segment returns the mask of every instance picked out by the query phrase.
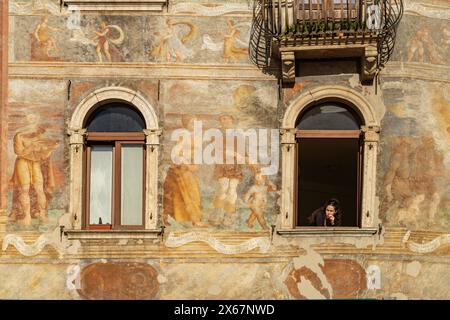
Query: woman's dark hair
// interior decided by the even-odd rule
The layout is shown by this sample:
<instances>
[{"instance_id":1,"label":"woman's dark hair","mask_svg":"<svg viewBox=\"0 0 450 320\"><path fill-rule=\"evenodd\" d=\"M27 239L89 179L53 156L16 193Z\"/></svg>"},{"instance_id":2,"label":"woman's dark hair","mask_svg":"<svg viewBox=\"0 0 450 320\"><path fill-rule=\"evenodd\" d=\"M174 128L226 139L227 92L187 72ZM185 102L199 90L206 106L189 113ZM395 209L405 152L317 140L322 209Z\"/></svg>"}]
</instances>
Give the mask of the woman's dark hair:
<instances>
[{"instance_id":1,"label":"woman's dark hair","mask_svg":"<svg viewBox=\"0 0 450 320\"><path fill-rule=\"evenodd\" d=\"M323 211L325 214L327 206L333 206L336 212L334 216L335 217L335 221L334 224L338 226L342 225L341 224L341 220L342 212L340 207L340 203L338 199L332 198L328 200L323 207Z\"/></svg>"},{"instance_id":2,"label":"woman's dark hair","mask_svg":"<svg viewBox=\"0 0 450 320\"><path fill-rule=\"evenodd\" d=\"M334 218L335 216L334 225L336 226L340 226L341 224L342 210L341 211L339 200L332 198L327 201L323 206L317 209L308 217L308 221L310 225L315 226L323 226L325 222L326 216L326 209L329 205L333 206L335 210L335 213Z\"/></svg>"}]
</instances>

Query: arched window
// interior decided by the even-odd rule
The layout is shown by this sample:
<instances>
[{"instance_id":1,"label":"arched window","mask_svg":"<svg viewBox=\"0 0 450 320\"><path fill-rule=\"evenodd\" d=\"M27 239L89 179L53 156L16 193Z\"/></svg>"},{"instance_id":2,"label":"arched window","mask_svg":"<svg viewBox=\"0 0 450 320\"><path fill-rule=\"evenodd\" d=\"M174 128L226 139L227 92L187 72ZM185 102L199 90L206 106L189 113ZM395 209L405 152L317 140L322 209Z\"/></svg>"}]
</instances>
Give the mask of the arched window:
<instances>
[{"instance_id":1,"label":"arched window","mask_svg":"<svg viewBox=\"0 0 450 320\"><path fill-rule=\"evenodd\" d=\"M333 226L360 226L361 175L362 151L363 141L360 137L361 133L360 129L362 122L359 116L349 107L339 102L326 102L309 106L297 119L295 136L297 144L296 167L297 176L296 195L296 226L320 225ZM310 219L313 213L331 199L339 200L340 212L339 216L332 220L320 218Z\"/></svg>"},{"instance_id":2,"label":"arched window","mask_svg":"<svg viewBox=\"0 0 450 320\"><path fill-rule=\"evenodd\" d=\"M110 103L97 108L87 119L85 126L87 132L85 154L84 213L83 228L88 229L144 229L144 212L145 196L144 192L145 180L145 136L143 131L145 127L145 122L141 114L131 106L123 103Z\"/></svg>"},{"instance_id":3,"label":"arched window","mask_svg":"<svg viewBox=\"0 0 450 320\"><path fill-rule=\"evenodd\" d=\"M335 85L331 86L319 86L301 93L289 106L284 114L280 133L282 160L281 224L276 232L281 235L292 236L336 235L345 236L371 236L380 231L377 220L378 211L376 193L377 158L380 127L380 120L375 108L361 93L351 88ZM323 221L324 213L319 210L330 198L337 198L340 202L343 213L340 225L331 225ZM307 218L319 216L323 218L312 221Z\"/></svg>"},{"instance_id":4,"label":"arched window","mask_svg":"<svg viewBox=\"0 0 450 320\"><path fill-rule=\"evenodd\" d=\"M89 93L75 108L70 120L67 132L69 136L70 154L70 193L69 210L71 217L70 225L67 225L64 232L72 239L127 238L131 236L137 238L156 238L162 229L158 227L158 175L159 139L161 132L157 115L151 104L137 91L122 87L104 87Z\"/></svg>"}]
</instances>

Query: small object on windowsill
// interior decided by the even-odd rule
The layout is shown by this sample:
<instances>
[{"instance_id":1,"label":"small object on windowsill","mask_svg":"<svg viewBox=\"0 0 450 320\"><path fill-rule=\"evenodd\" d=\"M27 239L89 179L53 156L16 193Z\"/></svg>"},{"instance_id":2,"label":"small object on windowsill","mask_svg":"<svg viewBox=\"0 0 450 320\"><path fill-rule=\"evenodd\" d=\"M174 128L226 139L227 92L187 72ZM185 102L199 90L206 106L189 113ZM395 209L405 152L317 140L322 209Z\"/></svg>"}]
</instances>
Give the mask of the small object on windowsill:
<instances>
[{"instance_id":1,"label":"small object on windowsill","mask_svg":"<svg viewBox=\"0 0 450 320\"><path fill-rule=\"evenodd\" d=\"M99 217L99 223L97 224L102 225L103 224L102 221L101 217Z\"/></svg>"},{"instance_id":2,"label":"small object on windowsill","mask_svg":"<svg viewBox=\"0 0 450 320\"><path fill-rule=\"evenodd\" d=\"M112 225L110 224L94 224L89 226L89 230L110 230L112 229Z\"/></svg>"}]
</instances>

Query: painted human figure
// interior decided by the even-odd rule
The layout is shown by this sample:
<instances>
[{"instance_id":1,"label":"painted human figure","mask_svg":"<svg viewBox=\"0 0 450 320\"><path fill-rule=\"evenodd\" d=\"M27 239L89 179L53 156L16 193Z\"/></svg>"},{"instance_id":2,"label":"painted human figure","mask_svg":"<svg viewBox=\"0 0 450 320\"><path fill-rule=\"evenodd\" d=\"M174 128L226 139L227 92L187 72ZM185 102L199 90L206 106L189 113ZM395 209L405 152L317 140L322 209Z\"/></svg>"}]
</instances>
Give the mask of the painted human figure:
<instances>
[{"instance_id":1,"label":"painted human figure","mask_svg":"<svg viewBox=\"0 0 450 320\"><path fill-rule=\"evenodd\" d=\"M411 143L408 137L399 137L390 159L389 168L384 179L385 192L386 196L384 200L383 207L386 209L390 207L394 202L398 202L400 209L409 206L413 190L410 181L411 171L410 156L413 150Z\"/></svg>"},{"instance_id":2,"label":"painted human figure","mask_svg":"<svg viewBox=\"0 0 450 320\"><path fill-rule=\"evenodd\" d=\"M164 184L164 213L163 217L165 225L170 225L167 217L172 216L175 221L180 222L191 222L193 227L206 227L207 225L201 221L202 210L201 203L200 184L195 172L198 171L198 165L192 164L174 164L170 166ZM194 132L193 128L193 124L196 119L193 115L182 115L182 121L183 127L189 130L190 132ZM192 136L192 141L188 144L192 148L194 147L193 138Z\"/></svg>"},{"instance_id":3,"label":"painted human figure","mask_svg":"<svg viewBox=\"0 0 450 320\"><path fill-rule=\"evenodd\" d=\"M99 62L103 62L103 54L107 57L108 62L117 61L123 61L123 58L115 44L121 44L123 40L124 36L123 31L118 26L114 25L108 25L106 21L102 21L100 25L100 30L95 32L95 36L92 39L97 41L96 50L97 57ZM115 29L119 34L118 38L112 39L112 29Z\"/></svg>"},{"instance_id":4,"label":"painted human figure","mask_svg":"<svg viewBox=\"0 0 450 320\"><path fill-rule=\"evenodd\" d=\"M224 163L226 163L226 156L231 154L234 160L234 164L216 164L214 171L214 177L217 182L217 187L213 203L214 209L210 217L210 223L213 225L222 225L228 227L234 225L236 218L236 202L238 197L237 190L239 184L243 177L242 165L237 163L238 155L236 151L236 141L234 142L232 151L225 147L224 158ZM234 118L230 115L223 115L219 117L221 129L226 137L226 129L234 129Z\"/></svg>"},{"instance_id":5,"label":"painted human figure","mask_svg":"<svg viewBox=\"0 0 450 320\"><path fill-rule=\"evenodd\" d=\"M386 192L386 197L383 205L384 211L396 202L398 202L398 210L397 215L399 219L405 223L409 224L413 223L419 211L419 207L426 205L428 212L428 223L433 224L441 199L434 180L443 174L444 170L443 160L443 156L437 153L434 141L432 135L426 135L421 138L420 142L417 146L413 146L407 137L400 137L391 157L389 169L385 177L384 183Z\"/></svg>"},{"instance_id":6,"label":"painted human figure","mask_svg":"<svg viewBox=\"0 0 450 320\"><path fill-rule=\"evenodd\" d=\"M50 32L60 32L64 30L56 28L49 26L48 21L48 17L44 17L42 21L38 25L35 30L33 35L38 42L40 46L46 53L47 57L51 57L51 51L53 50L55 54L59 54L60 50L57 46L54 39L50 34Z\"/></svg>"},{"instance_id":7,"label":"painted human figure","mask_svg":"<svg viewBox=\"0 0 450 320\"><path fill-rule=\"evenodd\" d=\"M420 29L410 41L409 46L407 57L408 62L414 61L413 60L416 55L416 61L424 63L425 59L425 53L428 53L429 62L439 64L443 63L441 59L436 55L435 50L436 45L433 40L431 35L432 31L430 27L425 27Z\"/></svg>"},{"instance_id":8,"label":"painted human figure","mask_svg":"<svg viewBox=\"0 0 450 320\"><path fill-rule=\"evenodd\" d=\"M269 229L264 217L264 211L267 205L267 196L268 192L272 191L276 191L276 187L271 181L266 178L268 177L260 173L256 173L255 178L255 183L249 189L244 196L244 202L246 202L251 210L251 213L246 221L249 228L253 228L255 218L259 223L262 229L267 230Z\"/></svg>"},{"instance_id":9,"label":"painted human figure","mask_svg":"<svg viewBox=\"0 0 450 320\"><path fill-rule=\"evenodd\" d=\"M436 186L434 179L439 176L444 172L443 157L442 155L437 153L433 137L430 135L426 135L421 138L421 142L417 147L413 153L414 160L411 180L413 181L415 194L418 196L424 196L428 201L428 220L430 224L434 223L435 218L441 199Z\"/></svg>"},{"instance_id":10,"label":"painted human figure","mask_svg":"<svg viewBox=\"0 0 450 320\"><path fill-rule=\"evenodd\" d=\"M20 129L14 136L14 151L17 156L15 162L13 175L11 179L14 189L13 202L17 199L19 206L13 209L11 215L13 219L18 220L25 225L31 225L32 211L34 209L38 212L33 216L45 221L47 218L47 207L48 205L47 196L52 194L54 183L53 167L50 158L52 153L58 145L57 141L48 139L45 135L46 130L42 126L38 126L39 116L29 113L26 117L28 125ZM35 193L36 204L32 201L31 190ZM38 208L32 208L35 204Z\"/></svg>"},{"instance_id":11,"label":"painted human figure","mask_svg":"<svg viewBox=\"0 0 450 320\"><path fill-rule=\"evenodd\" d=\"M194 37L196 33L197 27L193 24L191 22L185 21L176 22L172 19L168 18L165 23L166 23L166 28L163 33L154 33L160 36L159 44L152 50L151 49L150 54L156 57L161 61L170 62L173 60L175 62L181 62L194 54L193 50L186 47L185 44L186 42ZM188 34L184 36L180 39L179 32L177 26L183 26L181 25L187 26L189 30Z\"/></svg>"},{"instance_id":12,"label":"painted human figure","mask_svg":"<svg viewBox=\"0 0 450 320\"><path fill-rule=\"evenodd\" d=\"M224 36L224 41L223 58L225 63L229 63L231 61L235 61L242 56L246 56L248 53L248 48L240 48L236 46L236 42L239 38L240 34L240 30L235 26L233 20L227 20L227 32Z\"/></svg>"}]
</instances>

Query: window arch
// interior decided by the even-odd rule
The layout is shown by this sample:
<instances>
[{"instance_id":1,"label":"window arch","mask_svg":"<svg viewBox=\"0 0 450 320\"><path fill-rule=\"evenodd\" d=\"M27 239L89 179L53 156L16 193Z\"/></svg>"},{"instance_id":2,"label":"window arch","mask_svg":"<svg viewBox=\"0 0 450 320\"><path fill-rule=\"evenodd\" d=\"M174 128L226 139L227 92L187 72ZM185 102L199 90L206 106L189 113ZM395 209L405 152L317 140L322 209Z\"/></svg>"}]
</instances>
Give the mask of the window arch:
<instances>
[{"instance_id":1,"label":"window arch","mask_svg":"<svg viewBox=\"0 0 450 320\"><path fill-rule=\"evenodd\" d=\"M86 128L87 132L142 132L145 128L145 121L139 111L137 110L131 105L126 104L122 102L112 102L101 106L94 110L86 119L84 127Z\"/></svg>"},{"instance_id":2,"label":"window arch","mask_svg":"<svg viewBox=\"0 0 450 320\"><path fill-rule=\"evenodd\" d=\"M283 120L283 125L280 131L282 148L282 201L281 205L282 221L278 231L281 234L348 234L369 235L376 231L375 224L377 209L375 205L376 160L379 135L379 122L372 107L363 96L349 88L337 86L323 86L302 94L288 107ZM345 199L345 204L351 203L347 208L347 218L340 228L318 228L308 228L307 216L328 199L336 196ZM343 172L348 174L354 169L347 185L338 182L344 179ZM347 197L344 192L346 188L352 191L353 197ZM328 152L334 153L331 158ZM327 183L327 179L335 181Z\"/></svg>"},{"instance_id":3,"label":"window arch","mask_svg":"<svg viewBox=\"0 0 450 320\"><path fill-rule=\"evenodd\" d=\"M158 208L157 202L159 138L161 133L153 107L137 92L123 87L110 87L94 91L83 100L75 109L70 122L68 132L70 139L70 204L69 208L72 218L72 232L68 232L70 237L87 235L77 231L85 229L112 229L127 230L140 229L148 231L148 235L157 232ZM142 188L132 181L137 179L142 181ZM93 180L101 182L103 189L98 185L92 184ZM92 197L97 197L96 203L97 207L92 204ZM134 199L135 196L142 198L142 202L138 199ZM120 233L114 232L115 235L120 237ZM104 189L105 183L110 185ZM105 175L110 178L103 179Z\"/></svg>"},{"instance_id":4,"label":"window arch","mask_svg":"<svg viewBox=\"0 0 450 320\"><path fill-rule=\"evenodd\" d=\"M296 124L296 128L299 130L359 130L363 123L359 115L355 111L345 104L340 102L328 101L329 102L316 103L304 110L298 117Z\"/></svg>"}]
</instances>

